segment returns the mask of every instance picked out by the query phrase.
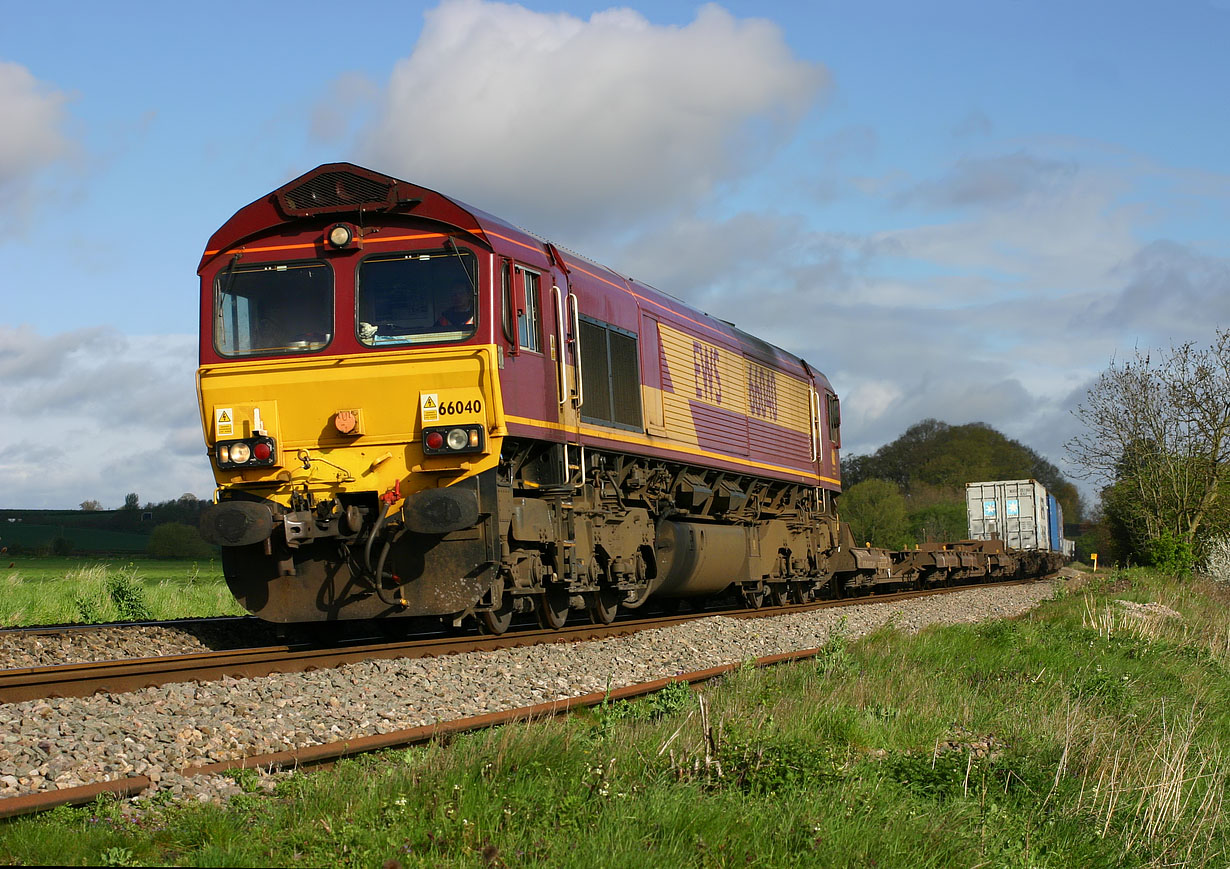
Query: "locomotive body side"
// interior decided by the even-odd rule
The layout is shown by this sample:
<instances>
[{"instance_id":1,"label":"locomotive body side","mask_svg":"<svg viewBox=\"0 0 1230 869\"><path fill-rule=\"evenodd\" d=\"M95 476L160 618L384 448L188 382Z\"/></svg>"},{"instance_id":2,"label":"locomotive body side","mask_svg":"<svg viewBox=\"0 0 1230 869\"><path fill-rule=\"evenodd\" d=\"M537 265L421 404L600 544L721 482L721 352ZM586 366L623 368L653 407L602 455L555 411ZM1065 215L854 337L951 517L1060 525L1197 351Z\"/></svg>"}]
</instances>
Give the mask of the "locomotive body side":
<instances>
[{"instance_id":1,"label":"locomotive body side","mask_svg":"<svg viewBox=\"0 0 1230 869\"><path fill-rule=\"evenodd\" d=\"M817 596L844 571L885 575L884 558L862 556L839 537L833 496L839 489L839 409L828 381L799 359L662 294L440 194L347 164L329 164L310 172L241 210L213 236L202 260L200 407L218 490L201 523L204 536L223 546L224 574L240 603L267 620L290 622L397 616L477 617L492 631L506 628L513 612L534 610L546 626L557 626L577 608L601 622L656 595L689 597L734 589L751 602Z\"/></svg>"}]
</instances>

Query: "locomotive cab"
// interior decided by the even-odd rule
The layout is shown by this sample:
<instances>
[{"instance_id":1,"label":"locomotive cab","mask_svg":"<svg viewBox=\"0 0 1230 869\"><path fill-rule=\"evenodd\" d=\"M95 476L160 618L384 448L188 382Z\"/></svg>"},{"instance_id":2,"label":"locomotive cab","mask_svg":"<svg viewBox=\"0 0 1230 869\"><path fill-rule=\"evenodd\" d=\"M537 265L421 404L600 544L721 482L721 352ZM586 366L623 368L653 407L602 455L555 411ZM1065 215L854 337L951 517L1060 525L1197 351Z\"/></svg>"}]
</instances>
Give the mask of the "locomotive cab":
<instances>
[{"instance_id":1,"label":"locomotive cab","mask_svg":"<svg viewBox=\"0 0 1230 869\"><path fill-rule=\"evenodd\" d=\"M491 342L490 254L479 239L413 211L423 201L381 178L379 185L357 168L333 174L330 190L319 173L298 180L243 210L218 233L202 261L201 360L198 381L203 422L218 485L217 496L202 518L202 535L223 547L224 574L241 603L266 619L289 622L399 614L442 615L464 611L487 589L498 554L497 532L488 521L494 514L494 471L503 432L497 349ZM393 544L397 535L422 537L414 547ZM371 227L368 209L383 212L379 226Z\"/></svg>"}]
</instances>

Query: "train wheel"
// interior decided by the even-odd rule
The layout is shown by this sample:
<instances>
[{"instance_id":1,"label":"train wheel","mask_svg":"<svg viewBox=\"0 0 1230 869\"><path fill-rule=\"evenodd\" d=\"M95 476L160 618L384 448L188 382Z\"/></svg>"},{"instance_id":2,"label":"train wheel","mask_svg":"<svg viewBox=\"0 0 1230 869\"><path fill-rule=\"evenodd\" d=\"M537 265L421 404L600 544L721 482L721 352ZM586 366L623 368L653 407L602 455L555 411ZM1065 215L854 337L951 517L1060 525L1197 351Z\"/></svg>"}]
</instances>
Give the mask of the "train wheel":
<instances>
[{"instance_id":1,"label":"train wheel","mask_svg":"<svg viewBox=\"0 0 1230 869\"><path fill-rule=\"evenodd\" d=\"M498 592L500 596L492 601L492 609L478 613L478 617L480 629L485 634L500 635L506 632L511 624L513 613L513 597L502 583L493 588L493 596Z\"/></svg>"},{"instance_id":2,"label":"train wheel","mask_svg":"<svg viewBox=\"0 0 1230 869\"><path fill-rule=\"evenodd\" d=\"M763 586L751 589L747 588L743 589L743 596L746 606L751 609L758 609L763 606L767 595L766 589Z\"/></svg>"},{"instance_id":3,"label":"train wheel","mask_svg":"<svg viewBox=\"0 0 1230 869\"><path fill-rule=\"evenodd\" d=\"M609 624L614 621L617 614L620 595L617 589L603 588L592 595L588 609L591 620L596 624Z\"/></svg>"},{"instance_id":4,"label":"train wheel","mask_svg":"<svg viewBox=\"0 0 1230 869\"><path fill-rule=\"evenodd\" d=\"M795 602L791 587L789 583L775 583L770 586L768 598L771 605L777 607L783 607Z\"/></svg>"},{"instance_id":5,"label":"train wheel","mask_svg":"<svg viewBox=\"0 0 1230 869\"><path fill-rule=\"evenodd\" d=\"M549 588L538 598L536 613L539 623L544 629L557 630L563 627L567 620L569 612L569 596L566 590L558 588Z\"/></svg>"},{"instance_id":6,"label":"train wheel","mask_svg":"<svg viewBox=\"0 0 1230 869\"><path fill-rule=\"evenodd\" d=\"M511 624L513 613L511 602L511 596L505 595L502 603L498 608L479 613L479 621L482 632L487 634L500 635L506 632Z\"/></svg>"}]
</instances>

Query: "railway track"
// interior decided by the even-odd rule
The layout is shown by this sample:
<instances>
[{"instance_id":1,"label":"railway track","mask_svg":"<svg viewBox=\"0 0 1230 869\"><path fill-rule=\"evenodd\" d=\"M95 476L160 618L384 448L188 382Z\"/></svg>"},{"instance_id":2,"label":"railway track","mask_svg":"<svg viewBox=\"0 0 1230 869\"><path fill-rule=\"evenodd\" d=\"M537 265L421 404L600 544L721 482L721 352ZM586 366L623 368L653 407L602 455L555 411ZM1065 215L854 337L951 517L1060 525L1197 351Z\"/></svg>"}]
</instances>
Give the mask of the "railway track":
<instances>
[{"instance_id":1,"label":"railway track","mask_svg":"<svg viewBox=\"0 0 1230 869\"><path fill-rule=\"evenodd\" d=\"M34 784L30 791L0 798L0 817L8 817L64 805L86 803L101 794L132 796L149 787L167 787L169 782L188 791L218 791L217 774L243 767L271 770L327 765L340 758L364 752L405 746L516 720L543 717L610 700L626 699L654 691L674 681L700 682L750 663L762 666L814 656L826 641L835 624L845 624L845 616L837 623L834 614L826 617L829 628L807 629L805 635L813 641L794 646L760 642L760 638L781 629L781 621L771 629L736 628L733 619L727 628L716 629L730 638L727 643L693 648L697 640L686 632L680 635L666 634L645 640L630 640L641 654L655 656L668 648L676 650L661 664L645 668L624 668L628 676L635 672L640 678L615 677L615 690L610 689L612 675L605 668L615 659L597 643L574 651L551 652L549 645L540 654L529 648L512 653L518 656L489 671L483 656L458 659L454 665L446 658L433 667L434 679L460 678L472 686L477 676L480 683L484 673L512 674L526 667L526 677L516 676L522 687L508 691L505 703L464 703L456 705L438 694L440 702L403 707L399 713L380 717L403 721L402 729L381 732L382 728L363 727L336 729L306 743L263 738L243 743L247 751L213 753L201 746L192 752L169 752L161 762L148 755L149 761L141 761L142 754L133 755L133 762L98 764L99 755L113 757L116 749L98 745L96 728L85 723L97 716L110 716L110 700L81 717L85 707L73 712L85 726L55 723L60 717L48 721L47 736L39 735L39 723L57 707L37 703L28 720L26 711L8 719L15 727L20 721L23 741L32 745L42 738L38 748L51 750L57 732L64 752L73 752L84 773L62 782L57 790ZM997 618L1023 611L1049 595L1049 591L1024 588L990 598L975 597L957 604L943 604L945 592L989 591L1027 583L998 583L982 590L975 586L954 587L922 595L918 593L892 594L777 610L756 610L729 614L746 617L771 616L849 605L873 605L898 602L922 596L937 598L924 609L932 614L915 623L907 615L905 625L966 620L971 613L977 618ZM184 726L166 715L162 701L155 698L133 706L132 701L122 704L127 710L115 724L105 725L123 752L132 752L132 743L146 738L137 730L170 733ZM555 673L567 674L569 667L578 668L575 677L542 693L527 688L548 683L529 678L541 668L551 671L551 660L556 661ZM855 637L880 624L895 623L898 616L878 607L880 616L852 615ZM220 720L215 712L222 713L221 727L235 711L212 706L219 700L206 697L199 713L211 726ZM312 720L335 720L329 704L320 704L320 695L316 693L302 699L315 709ZM366 676L374 688L387 681L381 673L397 672L392 684L402 683L407 671L387 671L377 667ZM555 638L564 642L599 630L593 626L583 625L571 637L566 634ZM379 704L398 702L390 697L367 705L369 712L394 708ZM511 645L509 637L483 638L481 642ZM232 696L232 690L224 687L220 694L213 688L215 698ZM678 624L700 614L665 620ZM278 711L244 712L255 718ZM570 687L585 693L569 697ZM527 634L520 645L529 645L532 640ZM338 684L326 675L325 684ZM296 693L293 703L298 707L301 701ZM458 696L470 696L468 687ZM604 677L609 688L601 691ZM561 672L559 662L569 661ZM251 710L249 706L239 703L240 709ZM711 666L714 661L725 662L720 666ZM34 731L27 733L27 720ZM189 782L200 776L198 785ZM255 693L266 689L253 686ZM646 630L643 623L634 629ZM71 702L90 703L89 699ZM286 747L279 751L278 742ZM235 689L241 693L250 689Z\"/></svg>"},{"instance_id":2,"label":"railway track","mask_svg":"<svg viewBox=\"0 0 1230 869\"><path fill-rule=\"evenodd\" d=\"M586 624L569 625L559 630L522 630L499 636L447 636L323 648L290 645L108 661L0 670L0 702L7 703L58 697L82 697L101 692L122 693L175 682L214 681L224 678L248 678L336 667L367 660L429 657L548 643L574 642L623 636L642 631L668 627L718 615L734 618L762 618L858 604L893 602L984 587L1001 587L1039 581L1031 579L908 591L769 608L692 612L602 625Z\"/></svg>"}]
</instances>

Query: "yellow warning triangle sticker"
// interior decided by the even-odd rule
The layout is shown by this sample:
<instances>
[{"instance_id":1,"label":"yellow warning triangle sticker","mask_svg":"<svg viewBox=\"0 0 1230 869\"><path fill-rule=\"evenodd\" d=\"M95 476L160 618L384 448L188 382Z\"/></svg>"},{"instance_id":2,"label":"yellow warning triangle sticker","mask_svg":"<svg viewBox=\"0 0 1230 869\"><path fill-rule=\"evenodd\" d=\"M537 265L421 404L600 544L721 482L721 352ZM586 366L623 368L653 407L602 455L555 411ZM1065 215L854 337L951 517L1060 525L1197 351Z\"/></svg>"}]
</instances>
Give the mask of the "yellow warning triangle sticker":
<instances>
[{"instance_id":1,"label":"yellow warning triangle sticker","mask_svg":"<svg viewBox=\"0 0 1230 869\"><path fill-rule=\"evenodd\" d=\"M432 408L436 407L436 403L432 396L426 396L424 403L424 408Z\"/></svg>"},{"instance_id":2,"label":"yellow warning triangle sticker","mask_svg":"<svg viewBox=\"0 0 1230 869\"><path fill-rule=\"evenodd\" d=\"M219 413L218 420L219 423L227 423L231 422L230 416L227 411L224 410Z\"/></svg>"}]
</instances>

